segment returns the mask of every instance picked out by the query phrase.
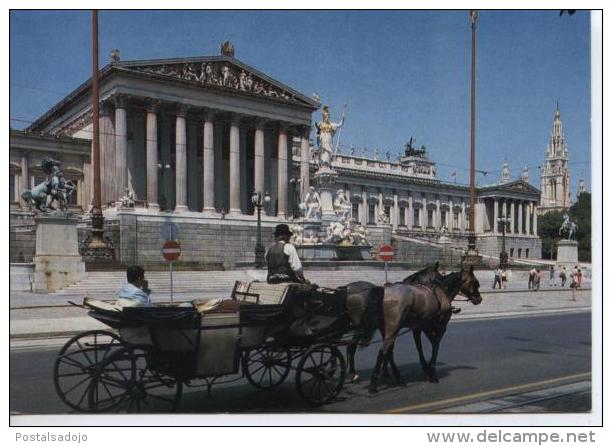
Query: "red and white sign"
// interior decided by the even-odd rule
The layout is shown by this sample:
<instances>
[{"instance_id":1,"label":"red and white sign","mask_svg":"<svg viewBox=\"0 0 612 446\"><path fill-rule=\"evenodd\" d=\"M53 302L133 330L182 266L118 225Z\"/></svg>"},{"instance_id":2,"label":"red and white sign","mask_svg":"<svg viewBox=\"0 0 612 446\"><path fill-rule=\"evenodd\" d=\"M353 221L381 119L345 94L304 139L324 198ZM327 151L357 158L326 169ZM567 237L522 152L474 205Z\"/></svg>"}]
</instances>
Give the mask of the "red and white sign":
<instances>
[{"instance_id":1,"label":"red and white sign","mask_svg":"<svg viewBox=\"0 0 612 446\"><path fill-rule=\"evenodd\" d=\"M379 249L379 255L381 259L385 262L389 262L393 260L394 258L394 250L392 246L388 245L381 245Z\"/></svg>"},{"instance_id":2,"label":"red and white sign","mask_svg":"<svg viewBox=\"0 0 612 446\"><path fill-rule=\"evenodd\" d=\"M169 240L164 243L162 250L162 254L165 260L171 262L175 261L179 258L181 253L180 244L173 240Z\"/></svg>"}]
</instances>

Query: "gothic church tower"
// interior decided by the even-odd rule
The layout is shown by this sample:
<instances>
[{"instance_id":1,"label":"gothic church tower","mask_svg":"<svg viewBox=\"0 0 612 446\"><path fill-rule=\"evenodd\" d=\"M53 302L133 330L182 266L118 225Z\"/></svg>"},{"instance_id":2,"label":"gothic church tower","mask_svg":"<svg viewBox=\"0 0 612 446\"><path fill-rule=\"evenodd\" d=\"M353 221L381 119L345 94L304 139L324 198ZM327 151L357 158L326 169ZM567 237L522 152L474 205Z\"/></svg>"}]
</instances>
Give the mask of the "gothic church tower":
<instances>
[{"instance_id":1,"label":"gothic church tower","mask_svg":"<svg viewBox=\"0 0 612 446\"><path fill-rule=\"evenodd\" d=\"M558 103L557 104L550 140L545 154L546 158L541 170L541 196L539 210L541 214L554 210L560 210L567 209L570 205L570 191L568 161L568 149L565 141Z\"/></svg>"}]
</instances>

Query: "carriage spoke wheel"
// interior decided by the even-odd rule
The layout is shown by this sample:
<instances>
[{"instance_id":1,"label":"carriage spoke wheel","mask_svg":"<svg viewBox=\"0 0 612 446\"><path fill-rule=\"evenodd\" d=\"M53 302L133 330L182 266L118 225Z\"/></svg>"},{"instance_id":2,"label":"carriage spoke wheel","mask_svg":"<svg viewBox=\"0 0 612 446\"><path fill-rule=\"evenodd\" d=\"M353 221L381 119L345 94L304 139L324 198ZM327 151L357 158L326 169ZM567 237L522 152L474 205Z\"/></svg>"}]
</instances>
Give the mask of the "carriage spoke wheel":
<instances>
[{"instance_id":1,"label":"carriage spoke wheel","mask_svg":"<svg viewBox=\"0 0 612 446\"><path fill-rule=\"evenodd\" d=\"M175 411L179 403L182 393L182 382L151 368L149 351L139 347L126 347L115 352L111 355L100 365L94 378L94 382L90 388L89 395L90 406L96 411L123 410L130 412L158 413L169 413Z\"/></svg>"},{"instance_id":2,"label":"carriage spoke wheel","mask_svg":"<svg viewBox=\"0 0 612 446\"><path fill-rule=\"evenodd\" d=\"M333 401L343 387L346 371L346 365L343 355L337 347L332 345L318 345L310 348L305 352L297 367L296 380L296 384L297 390L301 397L310 403L316 405L324 404Z\"/></svg>"},{"instance_id":3,"label":"carriage spoke wheel","mask_svg":"<svg viewBox=\"0 0 612 446\"><path fill-rule=\"evenodd\" d=\"M116 351L123 346L118 336L111 332L102 330L95 330L82 333L72 338L62 347L54 364L53 377L54 384L57 394L65 404L73 409L86 412L93 410L89 405L88 394L97 366Z\"/></svg>"},{"instance_id":4,"label":"carriage spoke wheel","mask_svg":"<svg viewBox=\"0 0 612 446\"><path fill-rule=\"evenodd\" d=\"M243 355L242 362L243 369L247 379L254 387L265 390L273 389L285 381L290 371L291 363L291 352L287 349L274 350L265 348L256 348L248 351Z\"/></svg>"}]
</instances>

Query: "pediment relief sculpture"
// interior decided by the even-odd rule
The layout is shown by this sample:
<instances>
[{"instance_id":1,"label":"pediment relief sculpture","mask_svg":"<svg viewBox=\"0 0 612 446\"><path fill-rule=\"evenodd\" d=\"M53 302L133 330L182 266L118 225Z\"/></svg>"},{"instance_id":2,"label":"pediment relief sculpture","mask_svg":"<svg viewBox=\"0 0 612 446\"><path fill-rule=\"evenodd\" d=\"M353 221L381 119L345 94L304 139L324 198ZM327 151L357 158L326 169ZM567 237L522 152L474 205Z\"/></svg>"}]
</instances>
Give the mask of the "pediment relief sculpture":
<instances>
[{"instance_id":1,"label":"pediment relief sculpture","mask_svg":"<svg viewBox=\"0 0 612 446\"><path fill-rule=\"evenodd\" d=\"M243 92L273 99L296 103L302 102L293 94L281 89L241 68L226 62L204 62L200 63L186 63L140 66L129 67L130 70L165 76L180 80L207 86Z\"/></svg>"}]
</instances>

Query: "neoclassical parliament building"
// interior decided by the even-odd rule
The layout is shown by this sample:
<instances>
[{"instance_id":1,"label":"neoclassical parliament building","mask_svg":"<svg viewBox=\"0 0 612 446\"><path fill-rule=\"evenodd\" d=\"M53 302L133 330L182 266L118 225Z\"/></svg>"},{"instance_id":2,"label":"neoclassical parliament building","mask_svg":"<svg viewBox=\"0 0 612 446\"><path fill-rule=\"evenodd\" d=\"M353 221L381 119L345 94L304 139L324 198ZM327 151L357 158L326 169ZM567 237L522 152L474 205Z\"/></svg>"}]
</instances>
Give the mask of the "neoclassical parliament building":
<instances>
[{"instance_id":1,"label":"neoclassical parliament building","mask_svg":"<svg viewBox=\"0 0 612 446\"><path fill-rule=\"evenodd\" d=\"M236 265L253 261L256 236L256 221L251 197L254 191L269 194L271 201L265 206L262 221L264 243L271 241L272 228L280 221L299 221L298 206L312 181L316 166L311 156L314 146L313 115L322 104L235 58L233 48L225 46L220 55L185 59L122 61L116 54L100 72L100 165L106 232L121 263L162 263L160 226L169 221L177 224L184 263ZM402 157L393 160L345 149L334 158L333 165L338 174L337 183L352 204L352 219L366 226L373 247L383 242L435 246L442 232L455 248L466 248L470 194L467 186L438 179L435 161L429 158L426 150L408 144ZM33 254L34 226L32 217L19 193L45 180L39 161L49 156L60 161L63 173L78 186L70 201L72 211L83 214L80 233L85 238L92 195L91 141L92 137L91 80L87 80L24 130L10 130L11 261L30 261ZM479 252L496 257L501 249L502 228L497 217L506 216L505 244L511 258L541 258L541 244L537 231L540 190L530 184L527 172L513 179L506 164L497 183L478 186L475 223ZM131 205L123 205L129 195Z\"/></svg>"}]
</instances>

